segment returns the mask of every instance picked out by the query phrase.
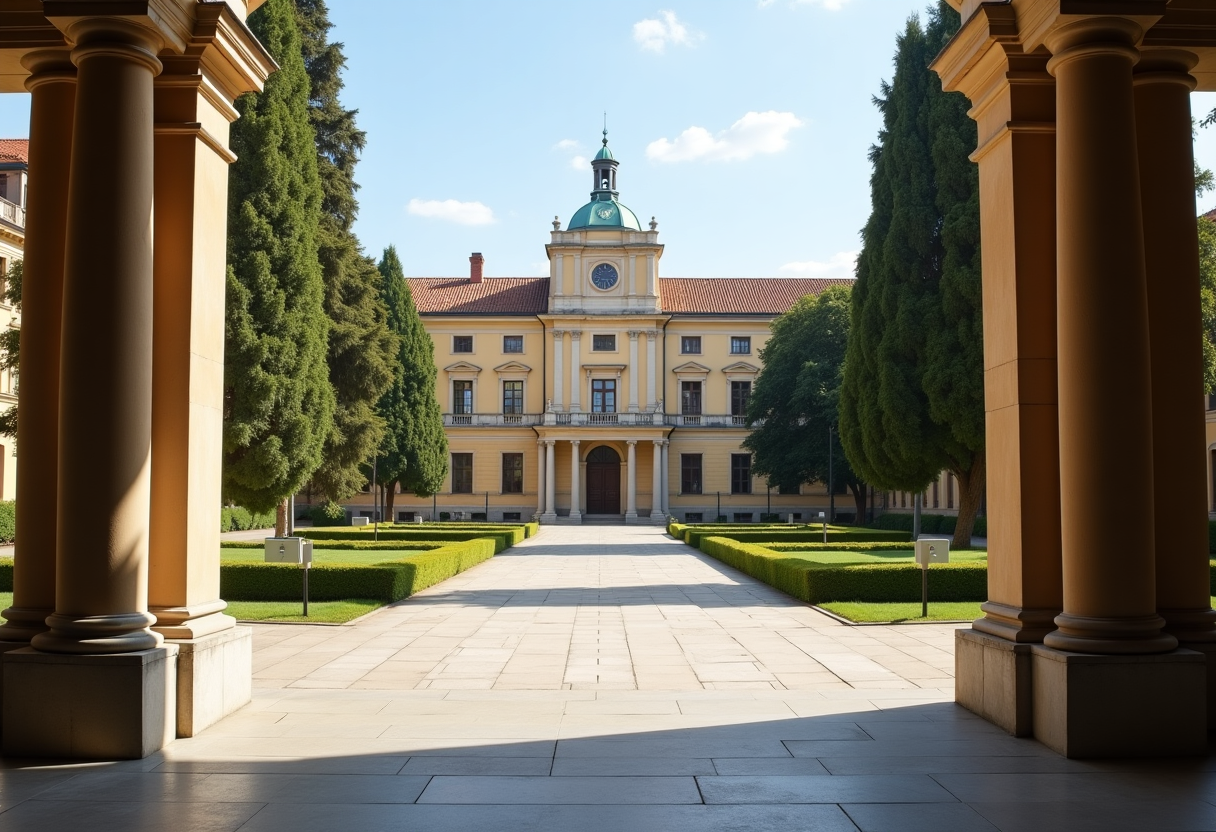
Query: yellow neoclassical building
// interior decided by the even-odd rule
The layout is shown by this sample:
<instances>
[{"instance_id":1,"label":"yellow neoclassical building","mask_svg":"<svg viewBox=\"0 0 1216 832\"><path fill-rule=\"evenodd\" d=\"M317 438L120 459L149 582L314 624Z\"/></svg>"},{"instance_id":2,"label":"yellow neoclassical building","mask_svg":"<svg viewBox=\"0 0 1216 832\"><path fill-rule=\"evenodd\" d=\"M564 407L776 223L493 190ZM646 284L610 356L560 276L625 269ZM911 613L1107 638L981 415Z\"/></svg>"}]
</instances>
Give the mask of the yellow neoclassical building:
<instances>
[{"instance_id":1,"label":"yellow neoclassical building","mask_svg":"<svg viewBox=\"0 0 1216 832\"><path fill-rule=\"evenodd\" d=\"M20 311L10 303L5 295L7 274L10 267L23 259L25 235L25 209L28 178L29 139L0 139L0 329L15 329L20 327ZM13 500L16 494L16 445L14 436L0 435L0 500ZM7 410L17 403L16 379L11 372L0 370L0 413Z\"/></svg>"},{"instance_id":2,"label":"yellow neoclassical building","mask_svg":"<svg viewBox=\"0 0 1216 832\"><path fill-rule=\"evenodd\" d=\"M750 454L742 448L747 400L761 367L759 353L770 334L769 323L805 295L819 292L838 280L790 278L660 278L663 248L654 218L645 224L618 199L618 164L605 140L593 162L592 198L564 225L555 217L548 245L549 277L485 278L481 253L471 255L469 275L455 278L408 278L413 297L435 347L438 392L450 448L450 472L440 494L426 499L403 493L395 499L395 520L449 516L496 520L537 518L548 523L617 518L629 523L660 523L670 514L680 519L757 521L771 513L806 521L827 508L829 498L822 484L804 485L798 493L783 493L753 473ZM351 512L370 514L369 496L351 500Z\"/></svg>"}]
</instances>

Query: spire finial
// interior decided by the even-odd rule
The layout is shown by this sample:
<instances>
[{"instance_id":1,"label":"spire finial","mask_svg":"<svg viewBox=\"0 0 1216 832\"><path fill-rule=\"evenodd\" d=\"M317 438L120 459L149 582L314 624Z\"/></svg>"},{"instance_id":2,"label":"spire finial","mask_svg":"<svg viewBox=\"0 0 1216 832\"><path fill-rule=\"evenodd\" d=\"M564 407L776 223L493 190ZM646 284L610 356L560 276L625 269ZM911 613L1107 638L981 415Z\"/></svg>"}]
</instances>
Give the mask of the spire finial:
<instances>
[{"instance_id":1,"label":"spire finial","mask_svg":"<svg viewBox=\"0 0 1216 832\"><path fill-rule=\"evenodd\" d=\"M607 137L608 133L606 123L606 111L604 114L604 120L603 137L602 143L606 148L608 143Z\"/></svg>"}]
</instances>

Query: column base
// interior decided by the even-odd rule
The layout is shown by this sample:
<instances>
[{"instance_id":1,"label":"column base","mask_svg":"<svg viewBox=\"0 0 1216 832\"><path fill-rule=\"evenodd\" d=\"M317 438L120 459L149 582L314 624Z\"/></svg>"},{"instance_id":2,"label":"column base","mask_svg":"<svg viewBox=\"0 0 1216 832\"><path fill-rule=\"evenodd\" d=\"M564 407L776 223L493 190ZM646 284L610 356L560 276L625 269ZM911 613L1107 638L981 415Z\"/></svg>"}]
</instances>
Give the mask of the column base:
<instances>
[{"instance_id":1,"label":"column base","mask_svg":"<svg viewBox=\"0 0 1216 832\"><path fill-rule=\"evenodd\" d=\"M1014 642L973 629L959 629L955 635L956 702L1016 737L1028 737L1032 735L1031 645Z\"/></svg>"},{"instance_id":2,"label":"column base","mask_svg":"<svg viewBox=\"0 0 1216 832\"><path fill-rule=\"evenodd\" d=\"M252 701L252 627L234 627L199 638L171 641L179 648L176 690L176 737L191 737Z\"/></svg>"},{"instance_id":3,"label":"column base","mask_svg":"<svg viewBox=\"0 0 1216 832\"><path fill-rule=\"evenodd\" d=\"M165 638L179 640L200 638L236 627L236 619L222 612L228 605L220 599L206 604L171 607L151 607L150 611L156 618L156 623L151 629Z\"/></svg>"},{"instance_id":4,"label":"column base","mask_svg":"<svg viewBox=\"0 0 1216 832\"><path fill-rule=\"evenodd\" d=\"M539 515L539 522L543 524L556 524L557 516L555 512L546 512Z\"/></svg>"},{"instance_id":5,"label":"column base","mask_svg":"<svg viewBox=\"0 0 1216 832\"><path fill-rule=\"evenodd\" d=\"M28 642L12 641L0 641L0 661L2 661L3 654L16 650L30 647ZM0 671L0 714L3 714L3 678L2 671ZM2 725L0 725L0 736L2 736ZM0 634L3 634L3 630L0 630Z\"/></svg>"},{"instance_id":6,"label":"column base","mask_svg":"<svg viewBox=\"0 0 1216 832\"><path fill-rule=\"evenodd\" d=\"M1103 655L1066 652L1041 645L1031 646L1034 736L1046 746L1069 758L1118 758L1201 755L1207 751L1207 668L1204 654L1184 649L1149 655Z\"/></svg>"},{"instance_id":7,"label":"column base","mask_svg":"<svg viewBox=\"0 0 1216 832\"><path fill-rule=\"evenodd\" d=\"M582 518L582 513L577 511L571 511L568 517L568 521L572 524L581 524Z\"/></svg>"},{"instance_id":8,"label":"column base","mask_svg":"<svg viewBox=\"0 0 1216 832\"><path fill-rule=\"evenodd\" d=\"M657 511L652 511L649 516L651 524L655 525L666 526L667 522L667 518L664 513Z\"/></svg>"},{"instance_id":9,"label":"column base","mask_svg":"<svg viewBox=\"0 0 1216 832\"><path fill-rule=\"evenodd\" d=\"M5 692L2 748L4 756L58 757L84 759L139 759L158 751L174 739L176 731L176 691L178 646L166 644L152 649L122 654L92 655L43 653L27 647L5 653L1 664Z\"/></svg>"},{"instance_id":10,"label":"column base","mask_svg":"<svg viewBox=\"0 0 1216 832\"><path fill-rule=\"evenodd\" d=\"M1194 651L1204 656L1206 663L1206 673L1207 685L1206 692L1208 732L1216 732L1216 644L1208 642L1191 643L1185 642L1179 646L1183 649Z\"/></svg>"},{"instance_id":11,"label":"column base","mask_svg":"<svg viewBox=\"0 0 1216 832\"><path fill-rule=\"evenodd\" d=\"M624 516L625 521L626 525L635 525L639 522L637 512L627 512Z\"/></svg>"}]
</instances>

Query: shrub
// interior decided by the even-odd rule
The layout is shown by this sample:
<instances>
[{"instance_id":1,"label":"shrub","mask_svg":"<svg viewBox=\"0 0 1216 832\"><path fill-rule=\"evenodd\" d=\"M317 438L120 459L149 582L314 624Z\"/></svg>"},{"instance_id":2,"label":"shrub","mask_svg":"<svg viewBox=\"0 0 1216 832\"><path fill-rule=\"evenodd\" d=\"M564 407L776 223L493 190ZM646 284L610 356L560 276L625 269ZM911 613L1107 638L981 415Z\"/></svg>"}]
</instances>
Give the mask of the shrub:
<instances>
[{"instance_id":1,"label":"shrub","mask_svg":"<svg viewBox=\"0 0 1216 832\"><path fill-rule=\"evenodd\" d=\"M349 521L344 507L332 501L327 502L311 507L309 511L309 517L315 526L326 526L347 525Z\"/></svg>"},{"instance_id":2,"label":"shrub","mask_svg":"<svg viewBox=\"0 0 1216 832\"><path fill-rule=\"evenodd\" d=\"M0 501L0 543L11 543L15 541L15 501Z\"/></svg>"},{"instance_id":3,"label":"shrub","mask_svg":"<svg viewBox=\"0 0 1216 832\"><path fill-rule=\"evenodd\" d=\"M440 512L439 517L441 522L447 521L451 519L451 512Z\"/></svg>"},{"instance_id":4,"label":"shrub","mask_svg":"<svg viewBox=\"0 0 1216 832\"><path fill-rule=\"evenodd\" d=\"M953 535L958 518L954 515L931 514L922 512L921 519L921 534L932 534ZM913 528L914 515L910 513L893 513L889 512L877 517L871 528L898 530L911 532ZM972 534L979 537L987 537L987 517L977 517L974 522ZM1216 537L1210 536L1210 539L1216 547Z\"/></svg>"},{"instance_id":5,"label":"shrub","mask_svg":"<svg viewBox=\"0 0 1216 832\"><path fill-rule=\"evenodd\" d=\"M220 529L221 533L231 531L242 531L252 529L274 527L276 518L274 512L255 514L242 507L236 506L226 506L221 508Z\"/></svg>"},{"instance_id":6,"label":"shrub","mask_svg":"<svg viewBox=\"0 0 1216 832\"><path fill-rule=\"evenodd\" d=\"M415 541L462 541L483 538L495 540L496 554L524 540L525 530L523 526L498 526L483 524L466 529L440 528L433 526L412 526L406 525L381 527L377 535L380 540L404 542ZM352 540L367 540L373 537L373 528L341 528L324 527L300 530L300 535L315 541Z\"/></svg>"},{"instance_id":7,"label":"shrub","mask_svg":"<svg viewBox=\"0 0 1216 832\"><path fill-rule=\"evenodd\" d=\"M693 527L685 531L685 541L695 547L699 547L701 539L706 536L719 536L743 542L758 543L781 542L785 543L802 542L812 543L825 541L822 527L787 527L781 528L758 529L745 527L736 529L707 527ZM903 532L865 529L836 529L829 527L827 534L827 542L901 542L906 544L910 542L910 536Z\"/></svg>"},{"instance_id":8,"label":"shrub","mask_svg":"<svg viewBox=\"0 0 1216 832\"><path fill-rule=\"evenodd\" d=\"M338 600L348 598L366 598L389 602L396 601L435 584L490 558L495 554L493 540L480 539L456 543L394 561L371 565L315 565L309 571L309 600ZM302 597L302 578L300 568L287 564L247 563L222 563L220 569L221 597L230 600L294 600ZM5 578L0 568L0 589ZM11 566L7 580L11 586Z\"/></svg>"}]
</instances>

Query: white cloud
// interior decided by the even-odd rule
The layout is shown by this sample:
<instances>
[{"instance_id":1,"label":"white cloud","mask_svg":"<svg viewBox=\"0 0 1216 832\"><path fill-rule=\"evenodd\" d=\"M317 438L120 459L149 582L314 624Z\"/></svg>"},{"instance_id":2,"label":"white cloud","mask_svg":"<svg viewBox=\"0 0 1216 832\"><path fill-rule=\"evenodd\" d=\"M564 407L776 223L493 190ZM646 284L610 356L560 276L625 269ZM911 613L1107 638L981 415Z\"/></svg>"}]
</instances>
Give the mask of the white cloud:
<instances>
[{"instance_id":1,"label":"white cloud","mask_svg":"<svg viewBox=\"0 0 1216 832\"><path fill-rule=\"evenodd\" d=\"M789 112L766 111L762 113L753 111L746 114L727 129L714 135L702 127L694 126L685 130L672 141L665 137L649 143L646 152L648 159L660 162L707 161L723 161L744 160L761 153L774 153L784 150L788 145L787 134L804 122Z\"/></svg>"},{"instance_id":2,"label":"white cloud","mask_svg":"<svg viewBox=\"0 0 1216 832\"><path fill-rule=\"evenodd\" d=\"M859 251L845 251L836 253L827 262L815 261L802 261L788 263L780 267L779 271L794 274L801 277L822 278L851 278L855 276L855 266Z\"/></svg>"},{"instance_id":3,"label":"white cloud","mask_svg":"<svg viewBox=\"0 0 1216 832\"><path fill-rule=\"evenodd\" d=\"M581 144L578 140L572 139L563 139L555 144L552 148L554 150L565 151L580 149Z\"/></svg>"},{"instance_id":4,"label":"white cloud","mask_svg":"<svg viewBox=\"0 0 1216 832\"><path fill-rule=\"evenodd\" d=\"M790 6L805 5L817 6L829 11L838 11L844 7L850 0L790 0ZM758 7L764 8L774 4L777 0L758 0Z\"/></svg>"},{"instance_id":5,"label":"white cloud","mask_svg":"<svg viewBox=\"0 0 1216 832\"><path fill-rule=\"evenodd\" d=\"M573 168L581 171L586 169L589 164L589 160L583 156L575 155L570 161L570 166Z\"/></svg>"},{"instance_id":6,"label":"white cloud","mask_svg":"<svg viewBox=\"0 0 1216 832\"><path fill-rule=\"evenodd\" d=\"M453 199L441 200L422 200L414 198L409 201L407 209L409 214L448 221L463 225L480 225L493 224L495 220L492 209L478 201L470 202L461 202Z\"/></svg>"},{"instance_id":7,"label":"white cloud","mask_svg":"<svg viewBox=\"0 0 1216 832\"><path fill-rule=\"evenodd\" d=\"M665 10L659 12L659 18L650 18L641 20L633 25L633 38L640 48L662 54L668 44L686 46L692 46L704 37L703 33L689 31L685 24L681 22L673 11Z\"/></svg>"}]
</instances>

